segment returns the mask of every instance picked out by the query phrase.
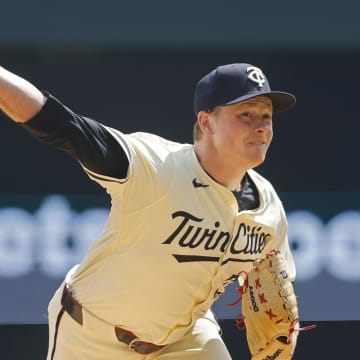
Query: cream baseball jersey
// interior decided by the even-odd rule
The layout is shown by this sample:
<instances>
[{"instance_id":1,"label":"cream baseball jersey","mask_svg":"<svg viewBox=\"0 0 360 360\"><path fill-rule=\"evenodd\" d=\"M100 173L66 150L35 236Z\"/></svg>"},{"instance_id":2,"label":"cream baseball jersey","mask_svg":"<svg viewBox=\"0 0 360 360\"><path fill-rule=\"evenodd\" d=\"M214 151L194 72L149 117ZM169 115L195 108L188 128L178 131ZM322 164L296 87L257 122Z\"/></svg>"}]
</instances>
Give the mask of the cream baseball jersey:
<instances>
[{"instance_id":1,"label":"cream baseball jersey","mask_svg":"<svg viewBox=\"0 0 360 360\"><path fill-rule=\"evenodd\" d=\"M260 204L257 209L244 211L240 209L233 193L212 179L202 168L197 159L192 145L175 143L148 133L123 134L115 129L106 128L126 152L129 162L128 175L122 179L105 176L84 168L89 177L104 187L111 197L111 209L108 221L102 233L90 248L85 258L75 271L70 282L71 289L78 301L94 315L110 323L133 331L143 340L158 344L165 344L179 339L199 317L203 316L229 283L236 280L241 272L249 269L252 261L274 248L279 248L287 262L290 276L295 278L295 268L287 240L287 224L282 204L270 183L252 169L248 173L259 193Z\"/></svg>"}]
</instances>

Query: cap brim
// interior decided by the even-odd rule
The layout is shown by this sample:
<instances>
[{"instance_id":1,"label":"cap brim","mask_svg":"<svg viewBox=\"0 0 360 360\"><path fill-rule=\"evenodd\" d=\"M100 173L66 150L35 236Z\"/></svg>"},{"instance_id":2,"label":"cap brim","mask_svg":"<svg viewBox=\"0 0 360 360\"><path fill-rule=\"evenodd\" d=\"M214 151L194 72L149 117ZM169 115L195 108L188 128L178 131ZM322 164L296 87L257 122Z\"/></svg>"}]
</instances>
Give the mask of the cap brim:
<instances>
[{"instance_id":1,"label":"cap brim","mask_svg":"<svg viewBox=\"0 0 360 360\"><path fill-rule=\"evenodd\" d=\"M296 101L296 97L290 93L277 91L272 91L268 92L252 94L248 94L238 98L232 100L222 105L229 105L244 101L255 97L262 96L266 96L270 98L272 102L273 106L273 112L282 112L286 111L290 109L295 105Z\"/></svg>"}]
</instances>

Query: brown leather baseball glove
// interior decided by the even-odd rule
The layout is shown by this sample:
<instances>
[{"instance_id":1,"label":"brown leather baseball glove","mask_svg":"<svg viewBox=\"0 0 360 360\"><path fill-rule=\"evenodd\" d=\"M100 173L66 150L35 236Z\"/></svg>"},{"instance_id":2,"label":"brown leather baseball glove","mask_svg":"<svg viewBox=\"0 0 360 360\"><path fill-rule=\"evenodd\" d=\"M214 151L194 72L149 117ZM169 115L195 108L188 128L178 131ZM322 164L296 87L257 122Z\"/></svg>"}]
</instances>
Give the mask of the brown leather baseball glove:
<instances>
[{"instance_id":1,"label":"brown leather baseball glove","mask_svg":"<svg viewBox=\"0 0 360 360\"><path fill-rule=\"evenodd\" d=\"M312 327L304 328L300 329L297 301L292 283L288 276L286 269L286 264L278 250L272 250L263 258L254 262L251 270L243 276L244 280L244 284L239 290L242 302L242 313L237 320L240 329L242 323L245 325L248 344L252 356L252 360L259 360L292 359L297 341L298 331L307 329ZM234 305L237 302L228 305Z\"/></svg>"}]
</instances>

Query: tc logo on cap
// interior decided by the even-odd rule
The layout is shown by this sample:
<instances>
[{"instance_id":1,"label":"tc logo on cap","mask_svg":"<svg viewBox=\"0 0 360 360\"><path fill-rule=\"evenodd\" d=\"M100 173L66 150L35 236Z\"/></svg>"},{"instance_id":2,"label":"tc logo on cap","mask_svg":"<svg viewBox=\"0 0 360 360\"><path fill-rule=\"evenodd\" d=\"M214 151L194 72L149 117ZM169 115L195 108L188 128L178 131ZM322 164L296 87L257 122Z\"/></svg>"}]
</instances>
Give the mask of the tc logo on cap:
<instances>
[{"instance_id":1,"label":"tc logo on cap","mask_svg":"<svg viewBox=\"0 0 360 360\"><path fill-rule=\"evenodd\" d=\"M248 74L248 79L258 84L259 87L263 87L263 86L265 82L266 81L265 76L260 68L252 66L251 67L247 67L246 71Z\"/></svg>"}]
</instances>

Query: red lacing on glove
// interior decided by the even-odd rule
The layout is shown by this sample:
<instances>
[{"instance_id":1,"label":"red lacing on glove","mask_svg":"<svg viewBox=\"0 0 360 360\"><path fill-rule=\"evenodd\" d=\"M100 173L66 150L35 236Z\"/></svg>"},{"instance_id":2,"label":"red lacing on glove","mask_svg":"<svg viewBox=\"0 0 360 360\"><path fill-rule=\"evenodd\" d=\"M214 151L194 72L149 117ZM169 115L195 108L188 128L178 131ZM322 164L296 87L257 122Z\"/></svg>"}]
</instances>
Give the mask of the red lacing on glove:
<instances>
[{"instance_id":1,"label":"red lacing on glove","mask_svg":"<svg viewBox=\"0 0 360 360\"><path fill-rule=\"evenodd\" d=\"M316 325L314 324L307 326L299 328L295 328L296 323L300 322L299 321L299 319L294 319L290 325L290 328L287 343L290 343L290 335L295 332L297 331L299 331L297 332L310 330L316 328Z\"/></svg>"},{"instance_id":2,"label":"red lacing on glove","mask_svg":"<svg viewBox=\"0 0 360 360\"><path fill-rule=\"evenodd\" d=\"M240 313L236 315L235 320L235 325L238 330L242 331L246 329L245 320L244 314Z\"/></svg>"},{"instance_id":3,"label":"red lacing on glove","mask_svg":"<svg viewBox=\"0 0 360 360\"><path fill-rule=\"evenodd\" d=\"M261 263L270 258L274 255L278 254L281 252L277 249L273 249L267 253L265 257L259 260L259 263ZM272 267L272 263L270 259L269 266Z\"/></svg>"},{"instance_id":4,"label":"red lacing on glove","mask_svg":"<svg viewBox=\"0 0 360 360\"><path fill-rule=\"evenodd\" d=\"M248 287L248 276L246 272L244 271L243 271L238 274L239 277L242 274L246 275L245 276L243 285L236 289L239 295L239 298L234 302L226 305L230 306L234 306L240 303L242 299L243 294L247 291Z\"/></svg>"},{"instance_id":5,"label":"red lacing on glove","mask_svg":"<svg viewBox=\"0 0 360 360\"><path fill-rule=\"evenodd\" d=\"M236 290L239 294L239 298L234 302L229 304L226 305L228 306L234 306L238 304L242 301L242 297L245 292L246 292L248 284L247 285L247 280L246 282L246 286L245 284L236 289Z\"/></svg>"},{"instance_id":6,"label":"red lacing on glove","mask_svg":"<svg viewBox=\"0 0 360 360\"><path fill-rule=\"evenodd\" d=\"M232 303L226 305L228 306L234 306L240 303L241 303L243 295L247 290L248 288L248 281L247 276L248 276L246 272L242 271L238 275L244 274L245 276L243 285L237 288L236 290L239 294L239 298L235 301ZM245 325L245 318L243 314L242 313L238 313L235 318L235 324L238 330L245 330L246 326Z\"/></svg>"}]
</instances>

